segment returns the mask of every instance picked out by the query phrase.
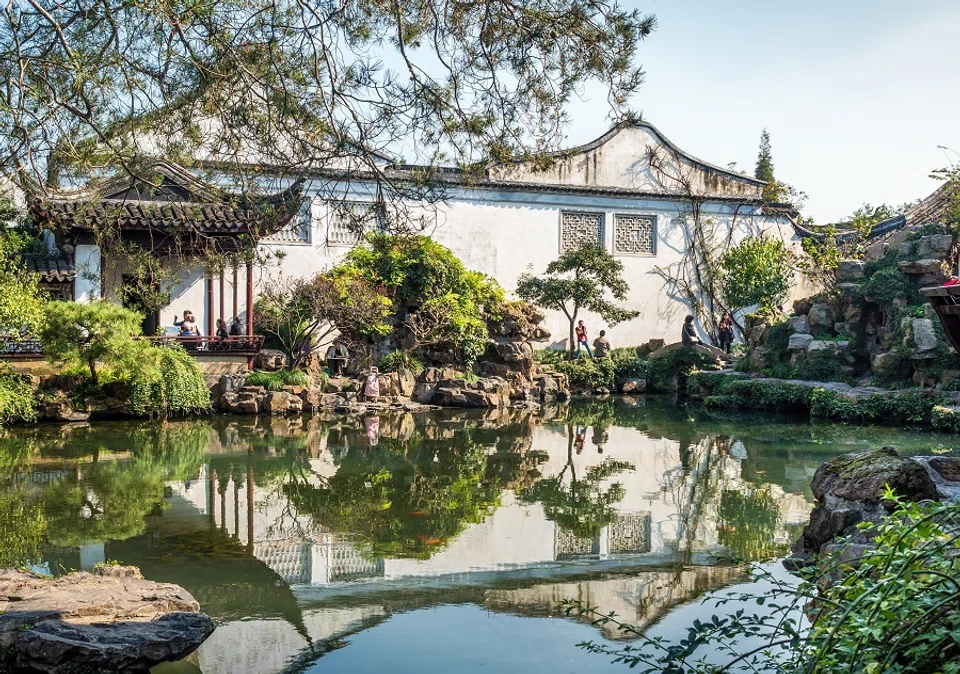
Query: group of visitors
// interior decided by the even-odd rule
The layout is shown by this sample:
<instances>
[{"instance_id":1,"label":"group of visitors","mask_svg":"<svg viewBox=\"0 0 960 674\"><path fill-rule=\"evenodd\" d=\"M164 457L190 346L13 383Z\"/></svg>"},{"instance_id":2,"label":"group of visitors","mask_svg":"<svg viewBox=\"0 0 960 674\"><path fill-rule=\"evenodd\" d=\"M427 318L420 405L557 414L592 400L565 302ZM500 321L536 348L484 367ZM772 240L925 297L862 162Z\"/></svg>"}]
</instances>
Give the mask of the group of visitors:
<instances>
[{"instance_id":1,"label":"group of visitors","mask_svg":"<svg viewBox=\"0 0 960 674\"><path fill-rule=\"evenodd\" d=\"M729 354L731 353L734 336L734 323L729 313L724 312L718 325L718 336L719 348ZM685 346L691 346L698 345L702 343L697 334L694 324L694 317L691 315L687 315L682 328L681 339L681 343Z\"/></svg>"},{"instance_id":2,"label":"group of visitors","mask_svg":"<svg viewBox=\"0 0 960 674\"><path fill-rule=\"evenodd\" d=\"M175 315L173 325L179 329L177 336L182 338L203 336L200 329L193 312L185 309L182 321L179 316ZM215 336L221 339L225 339L235 336L241 336L245 334L244 325L239 317L234 317L229 327L223 318L217 319L216 324Z\"/></svg>"},{"instance_id":3,"label":"group of visitors","mask_svg":"<svg viewBox=\"0 0 960 674\"><path fill-rule=\"evenodd\" d=\"M606 330L600 330L598 338L593 341L593 350L591 350L586 327L582 319L577 324L575 331L577 342L577 350L576 354L577 358L581 357L582 350L585 348L588 355L592 358L597 359L601 359L609 357L611 350L611 344L606 338Z\"/></svg>"}]
</instances>

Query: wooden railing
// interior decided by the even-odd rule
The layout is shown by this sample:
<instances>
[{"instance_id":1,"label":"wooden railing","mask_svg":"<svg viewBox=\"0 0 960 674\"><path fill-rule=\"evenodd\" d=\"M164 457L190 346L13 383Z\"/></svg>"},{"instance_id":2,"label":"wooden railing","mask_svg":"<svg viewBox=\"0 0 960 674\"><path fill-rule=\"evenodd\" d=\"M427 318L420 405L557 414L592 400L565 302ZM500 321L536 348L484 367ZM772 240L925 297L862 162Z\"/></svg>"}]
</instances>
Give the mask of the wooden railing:
<instances>
[{"instance_id":1,"label":"wooden railing","mask_svg":"<svg viewBox=\"0 0 960 674\"><path fill-rule=\"evenodd\" d=\"M260 334L251 336L233 336L226 338L220 338L207 336L191 337L168 336L139 338L160 344L179 344L188 352L200 355L225 355L254 356L262 349L264 337ZM41 341L34 339L15 340L5 336L0 336L0 359L21 360L34 360L44 358Z\"/></svg>"}]
</instances>

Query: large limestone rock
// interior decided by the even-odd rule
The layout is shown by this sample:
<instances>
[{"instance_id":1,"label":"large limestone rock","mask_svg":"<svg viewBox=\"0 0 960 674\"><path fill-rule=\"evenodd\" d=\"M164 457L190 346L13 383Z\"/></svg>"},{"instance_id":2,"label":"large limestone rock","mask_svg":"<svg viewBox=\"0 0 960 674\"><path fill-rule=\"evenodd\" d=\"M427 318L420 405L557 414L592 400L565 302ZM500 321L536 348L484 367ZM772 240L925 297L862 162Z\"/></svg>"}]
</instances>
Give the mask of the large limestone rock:
<instances>
[{"instance_id":1,"label":"large limestone rock","mask_svg":"<svg viewBox=\"0 0 960 674\"><path fill-rule=\"evenodd\" d=\"M904 273L910 275L918 275L933 274L941 271L943 264L942 260L926 258L928 259L920 259L913 261L902 261L898 263L898 268Z\"/></svg>"},{"instance_id":2,"label":"large limestone rock","mask_svg":"<svg viewBox=\"0 0 960 674\"><path fill-rule=\"evenodd\" d=\"M790 335L788 343L788 349L792 351L805 350L814 342L814 338L812 335L805 333L798 333Z\"/></svg>"},{"instance_id":3,"label":"large limestone rock","mask_svg":"<svg viewBox=\"0 0 960 674\"><path fill-rule=\"evenodd\" d=\"M100 671L126 671L143 672L160 663L179 660L195 650L214 630L213 620L199 611L199 604L186 590L176 585L146 581L134 567L104 567L91 573L81 572L54 579L8 570L0 571L0 651L11 651L16 667L23 670L59 674L83 668Z\"/></svg>"},{"instance_id":4,"label":"large limestone rock","mask_svg":"<svg viewBox=\"0 0 960 674\"><path fill-rule=\"evenodd\" d=\"M914 350L918 354L926 354L936 349L938 342L933 323L930 319L921 318L911 320L911 336Z\"/></svg>"},{"instance_id":5,"label":"large limestone rock","mask_svg":"<svg viewBox=\"0 0 960 674\"><path fill-rule=\"evenodd\" d=\"M815 334L821 334L831 332L834 324L834 316L831 307L825 303L815 303L810 308L807 317L810 331Z\"/></svg>"},{"instance_id":6,"label":"large limestone rock","mask_svg":"<svg viewBox=\"0 0 960 674\"><path fill-rule=\"evenodd\" d=\"M816 504L802 535L794 546L792 559L788 561L788 567L795 568L811 563L825 546L839 536L855 544L869 544L872 534L857 527L862 522L878 522L886 513L883 497L887 484L909 502L940 498L937 485L922 461L901 457L892 446L881 449L843 455L829 460L819 467L814 476L811 485Z\"/></svg>"},{"instance_id":7,"label":"large limestone rock","mask_svg":"<svg viewBox=\"0 0 960 674\"><path fill-rule=\"evenodd\" d=\"M835 276L838 282L850 281L854 281L862 279L864 275L864 263L859 260L844 260L839 262L835 272Z\"/></svg>"},{"instance_id":8,"label":"large limestone rock","mask_svg":"<svg viewBox=\"0 0 960 674\"><path fill-rule=\"evenodd\" d=\"M286 365L286 356L282 351L271 349L263 349L255 356L254 363L255 369L271 372L283 369Z\"/></svg>"},{"instance_id":9,"label":"large limestone rock","mask_svg":"<svg viewBox=\"0 0 960 674\"><path fill-rule=\"evenodd\" d=\"M935 234L921 237L917 242L917 253L919 257L924 258L943 259L949 256L953 241L952 235L948 234Z\"/></svg>"},{"instance_id":10,"label":"large limestone rock","mask_svg":"<svg viewBox=\"0 0 960 674\"><path fill-rule=\"evenodd\" d=\"M790 316L789 321L790 327L793 333L804 334L809 334L810 330L808 315Z\"/></svg>"}]
</instances>

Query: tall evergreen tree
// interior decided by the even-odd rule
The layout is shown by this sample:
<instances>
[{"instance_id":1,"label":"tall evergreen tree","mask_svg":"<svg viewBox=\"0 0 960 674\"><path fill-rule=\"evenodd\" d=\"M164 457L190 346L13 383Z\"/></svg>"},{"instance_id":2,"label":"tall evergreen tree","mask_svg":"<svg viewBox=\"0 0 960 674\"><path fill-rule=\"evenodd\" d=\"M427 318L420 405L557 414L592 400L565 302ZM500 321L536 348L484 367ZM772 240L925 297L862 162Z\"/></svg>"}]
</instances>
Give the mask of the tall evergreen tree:
<instances>
[{"instance_id":1,"label":"tall evergreen tree","mask_svg":"<svg viewBox=\"0 0 960 674\"><path fill-rule=\"evenodd\" d=\"M756 178L766 183L762 193L763 200L767 203L780 203L787 195L787 188L784 184L777 181L774 175L774 170L769 132L764 128L762 132L755 173Z\"/></svg>"},{"instance_id":2,"label":"tall evergreen tree","mask_svg":"<svg viewBox=\"0 0 960 674\"><path fill-rule=\"evenodd\" d=\"M768 183L775 181L770 136L766 128L764 128L761 135L759 150L755 172L755 177Z\"/></svg>"}]
</instances>

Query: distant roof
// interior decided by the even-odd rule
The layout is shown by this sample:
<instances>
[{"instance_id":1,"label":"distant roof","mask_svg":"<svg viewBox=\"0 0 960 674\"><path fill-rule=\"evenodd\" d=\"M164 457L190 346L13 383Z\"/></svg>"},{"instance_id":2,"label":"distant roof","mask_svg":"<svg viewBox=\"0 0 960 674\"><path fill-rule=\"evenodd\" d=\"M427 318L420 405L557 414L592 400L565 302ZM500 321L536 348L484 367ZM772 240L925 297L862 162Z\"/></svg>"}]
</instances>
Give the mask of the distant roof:
<instances>
[{"instance_id":1,"label":"distant roof","mask_svg":"<svg viewBox=\"0 0 960 674\"><path fill-rule=\"evenodd\" d=\"M923 225L941 221L946 215L955 198L960 196L960 191L954 182L946 182L931 194L899 215L893 216L878 223L871 229L868 239L877 239L907 226ZM815 238L820 241L825 237L823 233L794 224L797 234L804 238ZM856 237L856 232L852 231L838 232L837 237L841 240L848 240Z\"/></svg>"},{"instance_id":2,"label":"distant roof","mask_svg":"<svg viewBox=\"0 0 960 674\"><path fill-rule=\"evenodd\" d=\"M247 233L262 236L280 230L301 207L302 180L283 191L269 196L250 196L226 192L201 180L185 169L169 162L153 161L135 175L125 175L106 180L93 182L78 190L57 190L34 186L28 199L29 212L37 225L62 229L92 229L97 222L114 222L122 230L160 230L168 233L183 232L224 235Z\"/></svg>"}]
</instances>

